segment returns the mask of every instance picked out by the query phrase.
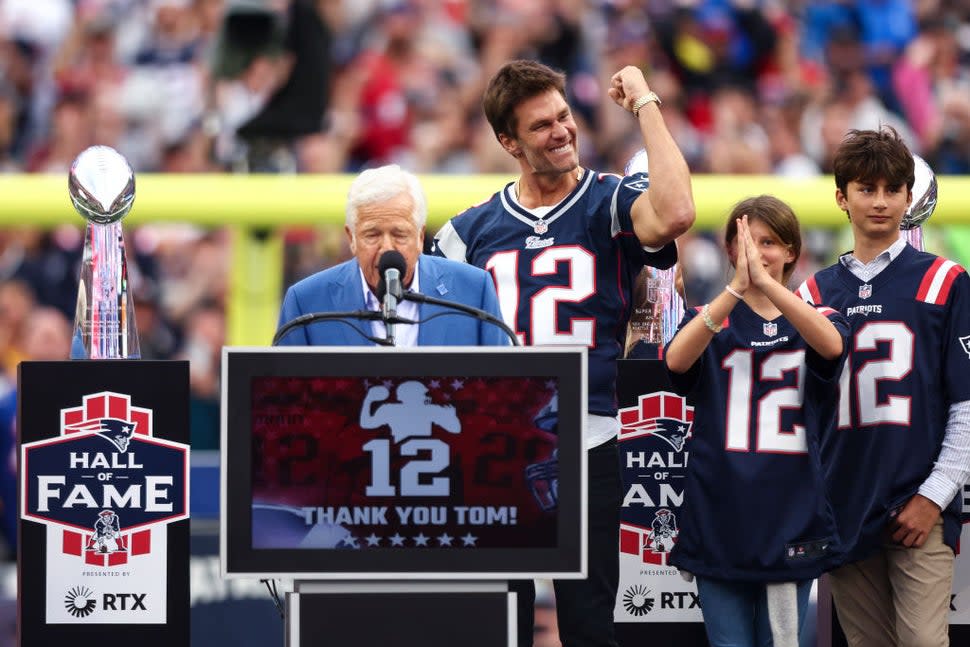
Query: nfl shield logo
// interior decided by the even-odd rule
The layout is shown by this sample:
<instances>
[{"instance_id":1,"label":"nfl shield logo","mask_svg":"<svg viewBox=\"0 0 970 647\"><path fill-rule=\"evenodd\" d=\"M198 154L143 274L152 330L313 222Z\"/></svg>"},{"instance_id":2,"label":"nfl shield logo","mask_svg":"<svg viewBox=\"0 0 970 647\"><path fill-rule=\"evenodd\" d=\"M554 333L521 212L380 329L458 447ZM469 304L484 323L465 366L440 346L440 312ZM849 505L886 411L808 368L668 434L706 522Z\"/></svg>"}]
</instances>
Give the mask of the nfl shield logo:
<instances>
[{"instance_id":1,"label":"nfl shield logo","mask_svg":"<svg viewBox=\"0 0 970 647\"><path fill-rule=\"evenodd\" d=\"M865 299L869 298L872 294L872 286L869 284L864 284L859 287L858 295L860 299Z\"/></svg>"},{"instance_id":2,"label":"nfl shield logo","mask_svg":"<svg viewBox=\"0 0 970 647\"><path fill-rule=\"evenodd\" d=\"M970 335L964 337L960 337L959 340L964 351L967 353L968 357L970 357Z\"/></svg>"},{"instance_id":3,"label":"nfl shield logo","mask_svg":"<svg viewBox=\"0 0 970 647\"><path fill-rule=\"evenodd\" d=\"M770 322L763 324L763 329L764 335L768 337L772 337L776 335L778 331L778 327L776 323Z\"/></svg>"},{"instance_id":4,"label":"nfl shield logo","mask_svg":"<svg viewBox=\"0 0 970 647\"><path fill-rule=\"evenodd\" d=\"M534 232L539 235L545 234L548 230L548 226L546 222L540 219L534 223Z\"/></svg>"}]
</instances>

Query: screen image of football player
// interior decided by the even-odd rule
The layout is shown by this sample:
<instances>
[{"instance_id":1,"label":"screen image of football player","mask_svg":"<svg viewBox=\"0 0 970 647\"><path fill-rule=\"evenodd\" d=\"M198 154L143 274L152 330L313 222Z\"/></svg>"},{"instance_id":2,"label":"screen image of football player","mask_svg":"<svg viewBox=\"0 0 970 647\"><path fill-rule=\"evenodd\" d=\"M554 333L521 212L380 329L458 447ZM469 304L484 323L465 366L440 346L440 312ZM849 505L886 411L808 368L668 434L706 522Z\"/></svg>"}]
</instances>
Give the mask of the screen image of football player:
<instances>
[{"instance_id":1,"label":"screen image of football player","mask_svg":"<svg viewBox=\"0 0 970 647\"><path fill-rule=\"evenodd\" d=\"M616 646L613 618L619 570L618 543L621 484L617 454L616 361L621 354L630 312L632 282L646 264L665 269L677 262L674 239L692 225L695 213L687 164L665 126L658 99L640 70L629 65L610 78L608 94L616 104L635 114L650 163L649 175L643 171L625 178L580 167L576 122L565 97L565 75L535 61L517 60L505 64L488 83L482 102L485 114L501 147L518 161L521 174L492 197L452 218L437 234L433 253L489 270L494 278L504 319L526 345L576 345L588 347L588 416L585 443L588 452L588 579L554 581L559 631L564 646ZM518 587L519 644L532 644L532 586L528 583Z\"/></svg>"},{"instance_id":2,"label":"screen image of football player","mask_svg":"<svg viewBox=\"0 0 970 647\"><path fill-rule=\"evenodd\" d=\"M845 313L851 326L850 357L843 379L838 412L838 432L822 443L822 458L841 537L848 547L848 564L832 572L832 592L839 619L850 646L906 644L947 645L955 544L959 536L962 496L957 496L970 474L970 299L970 277L959 264L910 246L900 236L899 227L912 199L914 160L907 146L893 129L850 131L833 159L836 205L849 216L855 248L801 284L799 294L811 303L824 303Z\"/></svg>"},{"instance_id":3,"label":"screen image of football player","mask_svg":"<svg viewBox=\"0 0 970 647\"><path fill-rule=\"evenodd\" d=\"M809 306L786 286L801 252L801 237L797 217L787 204L771 195L743 199L731 211L725 233L725 246L735 273L728 286L708 304L688 311L664 355L674 390L697 401L683 504L679 513L680 533L669 562L696 578L706 632L712 647L755 645L797 646L813 579L839 562L840 552L834 518L826 495L818 455L818 436L834 429L839 377L846 356L848 326L844 316L832 308ZM763 521L737 523L752 508Z\"/></svg>"}]
</instances>

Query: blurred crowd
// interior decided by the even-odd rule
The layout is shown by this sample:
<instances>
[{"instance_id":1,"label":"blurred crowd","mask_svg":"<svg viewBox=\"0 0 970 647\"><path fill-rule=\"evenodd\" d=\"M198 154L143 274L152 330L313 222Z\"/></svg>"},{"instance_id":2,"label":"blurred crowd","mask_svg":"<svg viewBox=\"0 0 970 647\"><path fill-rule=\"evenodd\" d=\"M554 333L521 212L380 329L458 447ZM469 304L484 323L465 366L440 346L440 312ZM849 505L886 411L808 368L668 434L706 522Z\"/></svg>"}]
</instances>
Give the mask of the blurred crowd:
<instances>
[{"instance_id":1,"label":"blurred crowd","mask_svg":"<svg viewBox=\"0 0 970 647\"><path fill-rule=\"evenodd\" d=\"M612 73L627 63L642 67L663 101L664 113L694 172L809 174L827 171L832 148L847 127L884 123L895 125L939 173L970 173L970 6L963 0L749 0L333 0L5 0L0 5L0 164L5 171L64 172L77 152L96 142L116 147L138 171L350 172L394 161L418 173L513 171L512 162L494 143L479 106L482 84L503 61L518 57L537 58L568 73L570 97L581 121L584 164L598 168L620 168L638 142L633 123L606 99L605 85Z\"/></svg>"},{"instance_id":2,"label":"blurred crowd","mask_svg":"<svg viewBox=\"0 0 970 647\"><path fill-rule=\"evenodd\" d=\"M516 173L518 167L496 142L479 109L483 83L507 59L536 58L568 73L568 93L580 128L581 164L618 172L641 145L635 121L607 98L608 78L624 65L640 66L663 102L660 110L694 173L812 175L828 173L833 150L847 129L892 124L938 174L970 174L970 4L965 0L169 0L1 0L0 5L0 173L66 173L75 156L93 143L113 146L140 172L349 173L393 161L416 173ZM225 340L225 310L230 238L227 230L203 230L187 225L149 225L130 230L127 244L143 357L191 360L194 447L217 448L219 351ZM83 232L79 222L45 231L7 226L0 233L0 425L10 418L17 363L23 359L62 359L68 356ZM680 241L688 303L699 303L726 277L715 232L697 232ZM338 229L289 231L285 273L287 283L349 256ZM832 260L832 231L808 231L803 275Z\"/></svg>"}]
</instances>

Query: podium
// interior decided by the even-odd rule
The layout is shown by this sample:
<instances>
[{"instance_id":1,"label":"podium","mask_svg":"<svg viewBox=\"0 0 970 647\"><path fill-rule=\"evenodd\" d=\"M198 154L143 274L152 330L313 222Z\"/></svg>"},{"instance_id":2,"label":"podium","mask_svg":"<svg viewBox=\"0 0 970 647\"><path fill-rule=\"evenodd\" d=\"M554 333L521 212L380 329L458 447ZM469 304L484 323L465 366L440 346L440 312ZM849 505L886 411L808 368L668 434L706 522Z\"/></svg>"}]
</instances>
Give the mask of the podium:
<instances>
[{"instance_id":1,"label":"podium","mask_svg":"<svg viewBox=\"0 0 970 647\"><path fill-rule=\"evenodd\" d=\"M582 445L586 400L586 350L582 348L463 347L433 348L226 348L223 355L221 563L224 577L292 578L296 584L286 601L286 644L293 647L327 641L361 646L399 644L492 646L516 644L516 606L508 580L586 577L586 455Z\"/></svg>"},{"instance_id":2,"label":"podium","mask_svg":"<svg viewBox=\"0 0 970 647\"><path fill-rule=\"evenodd\" d=\"M168 647L189 644L189 394L188 362L133 360L100 360L96 361L22 362L19 367L18 422L20 516L18 526L19 645L136 643L142 647Z\"/></svg>"}]
</instances>

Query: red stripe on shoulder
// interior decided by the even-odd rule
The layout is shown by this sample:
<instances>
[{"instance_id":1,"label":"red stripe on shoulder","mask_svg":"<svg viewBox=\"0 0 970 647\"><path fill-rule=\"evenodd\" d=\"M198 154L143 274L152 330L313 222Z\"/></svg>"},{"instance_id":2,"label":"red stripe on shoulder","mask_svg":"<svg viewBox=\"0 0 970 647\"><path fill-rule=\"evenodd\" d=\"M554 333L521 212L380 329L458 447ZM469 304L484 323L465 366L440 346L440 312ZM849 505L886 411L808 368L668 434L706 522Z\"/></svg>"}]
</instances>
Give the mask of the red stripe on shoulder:
<instances>
[{"instance_id":1,"label":"red stripe on shoulder","mask_svg":"<svg viewBox=\"0 0 970 647\"><path fill-rule=\"evenodd\" d=\"M962 266L954 264L947 272L943 280L936 303L941 306L946 303L948 299L949 293L954 282L958 276L966 271Z\"/></svg>"},{"instance_id":2,"label":"red stripe on shoulder","mask_svg":"<svg viewBox=\"0 0 970 647\"><path fill-rule=\"evenodd\" d=\"M945 261L942 257L937 257L925 273L918 289L916 299L920 301L925 301L938 270Z\"/></svg>"},{"instance_id":3,"label":"red stripe on shoulder","mask_svg":"<svg viewBox=\"0 0 970 647\"><path fill-rule=\"evenodd\" d=\"M822 300L818 286L814 274L806 280L806 285L813 300L814 304L820 304Z\"/></svg>"}]
</instances>

